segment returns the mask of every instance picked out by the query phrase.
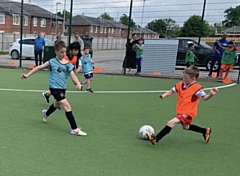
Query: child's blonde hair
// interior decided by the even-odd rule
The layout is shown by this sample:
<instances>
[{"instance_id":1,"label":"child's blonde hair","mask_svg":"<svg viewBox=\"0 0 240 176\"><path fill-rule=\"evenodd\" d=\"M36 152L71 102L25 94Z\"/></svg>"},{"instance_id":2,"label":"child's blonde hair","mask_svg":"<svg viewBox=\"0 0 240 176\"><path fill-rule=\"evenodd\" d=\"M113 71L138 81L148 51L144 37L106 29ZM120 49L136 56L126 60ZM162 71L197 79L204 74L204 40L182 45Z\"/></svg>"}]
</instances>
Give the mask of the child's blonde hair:
<instances>
[{"instance_id":1,"label":"child's blonde hair","mask_svg":"<svg viewBox=\"0 0 240 176\"><path fill-rule=\"evenodd\" d=\"M198 67L194 66L189 66L191 67L186 68L184 72L186 74L187 74L192 78L194 78L194 76L197 80L199 76L199 71Z\"/></svg>"},{"instance_id":2,"label":"child's blonde hair","mask_svg":"<svg viewBox=\"0 0 240 176\"><path fill-rule=\"evenodd\" d=\"M54 46L55 50L58 51L63 48L66 48L66 45L64 41L60 41L56 42L56 44Z\"/></svg>"}]
</instances>

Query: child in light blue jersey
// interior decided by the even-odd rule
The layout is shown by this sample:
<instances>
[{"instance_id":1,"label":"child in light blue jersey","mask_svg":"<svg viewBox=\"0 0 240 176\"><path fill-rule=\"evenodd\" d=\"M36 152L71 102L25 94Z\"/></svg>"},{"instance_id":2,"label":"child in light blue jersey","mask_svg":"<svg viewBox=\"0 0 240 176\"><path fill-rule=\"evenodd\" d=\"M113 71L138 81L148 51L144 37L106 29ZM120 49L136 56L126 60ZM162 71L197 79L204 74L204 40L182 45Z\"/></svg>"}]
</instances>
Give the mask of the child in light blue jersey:
<instances>
[{"instance_id":1,"label":"child in light blue jersey","mask_svg":"<svg viewBox=\"0 0 240 176\"><path fill-rule=\"evenodd\" d=\"M60 107L60 105L64 108L65 112L65 114L70 124L71 128L70 133L76 135L86 136L88 134L84 132L79 128L78 128L74 117L72 113L71 105L70 104L66 98L65 95L67 87L67 78L70 76L78 89L81 90L82 86L75 74L74 71L74 66L68 61L63 58L66 54L66 46L64 42L60 41L55 44L55 48L56 58L53 58L41 65L36 67L26 74L22 74L20 78L25 79L29 77L36 72L44 68L49 66L50 68L49 83L49 88L51 93L55 99L55 103L51 105L48 110L44 110L42 111L43 115L43 122L47 122L48 117L58 108Z\"/></svg>"},{"instance_id":2,"label":"child in light blue jersey","mask_svg":"<svg viewBox=\"0 0 240 176\"><path fill-rule=\"evenodd\" d=\"M83 75L84 73L85 81L81 83L83 84L81 85L87 84L86 92L88 92L93 93L93 89L92 91L90 84L93 78L93 67L94 61L93 63L90 53L89 55L90 49L90 48L86 46L85 48L84 46L84 53L79 60L79 66L77 72L80 72L82 68Z\"/></svg>"}]
</instances>

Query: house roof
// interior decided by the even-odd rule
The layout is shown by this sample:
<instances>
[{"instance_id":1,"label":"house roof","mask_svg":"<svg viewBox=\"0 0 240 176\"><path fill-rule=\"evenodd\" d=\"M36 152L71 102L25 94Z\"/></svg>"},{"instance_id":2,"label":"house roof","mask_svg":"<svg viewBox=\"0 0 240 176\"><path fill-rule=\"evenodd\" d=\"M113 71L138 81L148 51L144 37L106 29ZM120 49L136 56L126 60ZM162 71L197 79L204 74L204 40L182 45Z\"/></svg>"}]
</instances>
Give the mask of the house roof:
<instances>
[{"instance_id":1,"label":"house roof","mask_svg":"<svg viewBox=\"0 0 240 176\"><path fill-rule=\"evenodd\" d=\"M147 28L134 28L133 33L140 34L140 33L145 34L160 35L158 33L151 30Z\"/></svg>"},{"instance_id":2,"label":"house roof","mask_svg":"<svg viewBox=\"0 0 240 176\"><path fill-rule=\"evenodd\" d=\"M36 5L24 3L23 8L23 14L27 16L37 17L48 18L48 19L50 18L55 19L55 15L54 15L50 12L45 9L42 8ZM0 1L0 13L11 14L21 14L21 3L17 2L8 1L6 2ZM60 17L58 17L58 20L62 20L62 18Z\"/></svg>"},{"instance_id":3,"label":"house roof","mask_svg":"<svg viewBox=\"0 0 240 176\"><path fill-rule=\"evenodd\" d=\"M127 29L127 26L119 22L111 20L104 19L91 17L82 15L77 15L72 18L72 26L96 26L109 27L116 28ZM69 25L69 18L66 22L66 25Z\"/></svg>"},{"instance_id":4,"label":"house roof","mask_svg":"<svg viewBox=\"0 0 240 176\"><path fill-rule=\"evenodd\" d=\"M234 26L232 27L227 29L221 32L228 33L240 33L240 26Z\"/></svg>"}]
</instances>

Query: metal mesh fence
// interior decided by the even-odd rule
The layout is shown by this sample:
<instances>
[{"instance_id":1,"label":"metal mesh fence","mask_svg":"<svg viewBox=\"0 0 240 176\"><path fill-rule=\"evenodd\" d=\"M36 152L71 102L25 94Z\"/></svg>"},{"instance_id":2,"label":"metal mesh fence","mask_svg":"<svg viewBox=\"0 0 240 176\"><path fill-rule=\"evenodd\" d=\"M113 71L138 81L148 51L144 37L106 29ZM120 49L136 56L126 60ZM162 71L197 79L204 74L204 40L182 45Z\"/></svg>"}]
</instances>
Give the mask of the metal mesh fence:
<instances>
[{"instance_id":1,"label":"metal mesh fence","mask_svg":"<svg viewBox=\"0 0 240 176\"><path fill-rule=\"evenodd\" d=\"M1 66L14 67L19 67L19 60L11 60L11 46L16 40L20 38L21 18L21 9L23 9L23 21L22 25L23 29L23 38L35 38L38 32L42 33L44 38L54 42L57 35L61 35L63 39L67 44L71 35L71 42L75 40L74 35L77 31L80 35L88 33L93 37L92 47L94 52L93 58L97 66L101 68L101 72L112 73L119 73L122 71L123 61L125 57L125 47L128 35L128 28L130 25L130 39L133 32L137 34L137 38L152 39L163 38L160 40L178 40L177 50L173 48L177 45L167 45L167 48L162 44L152 49L146 41L146 49L143 54L143 67L141 75L175 77L181 77L181 70L185 68L185 58L188 48L188 43L194 43L195 47L194 52L198 58L197 63L201 71L201 77L206 78L210 67L214 42L221 39L223 32L227 33L227 41L234 40L237 48L236 60L234 68L230 72L229 76L234 82L238 81L239 69L239 63L238 59L240 51L240 4L238 0L213 0L193 2L184 0L180 1L171 0L164 2L153 0L133 0L133 6L130 8L130 0L104 0L72 1L61 0L55 1L41 0L43 1L25 0L22 7L20 1L12 1L2 0L0 3L4 8L0 11L0 50L3 54L0 62ZM34 66L34 52L32 51L33 56L24 57L24 52L22 59L22 67L28 68ZM164 66L168 64L169 60L176 61L172 66L169 73ZM127 74L134 74L136 70L131 69L127 69ZM144 56L144 53L150 53L155 59L149 58L149 54ZM129 21L129 12L132 8L131 20ZM172 54L171 57L165 57L167 52ZM218 65L216 63L213 68L216 69ZM72 21L69 19L72 12ZM23 51L28 46L23 46ZM160 65L157 70L156 65ZM211 76L216 76L215 72ZM209 79L214 81L217 79ZM72 11L70 10L72 4ZM146 67L146 60L148 64Z\"/></svg>"}]
</instances>

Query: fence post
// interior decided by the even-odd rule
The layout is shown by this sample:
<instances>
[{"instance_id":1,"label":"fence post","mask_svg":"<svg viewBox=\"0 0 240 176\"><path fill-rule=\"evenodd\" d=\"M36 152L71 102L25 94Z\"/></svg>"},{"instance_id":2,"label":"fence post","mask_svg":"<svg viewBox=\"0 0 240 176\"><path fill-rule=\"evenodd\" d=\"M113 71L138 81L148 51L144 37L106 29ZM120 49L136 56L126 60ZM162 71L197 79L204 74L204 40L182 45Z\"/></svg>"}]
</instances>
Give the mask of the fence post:
<instances>
[{"instance_id":1,"label":"fence post","mask_svg":"<svg viewBox=\"0 0 240 176\"><path fill-rule=\"evenodd\" d=\"M203 26L205 12L206 0L204 0L203 8L201 22L200 26L199 33L198 46L200 43L202 34Z\"/></svg>"},{"instance_id":2,"label":"fence post","mask_svg":"<svg viewBox=\"0 0 240 176\"><path fill-rule=\"evenodd\" d=\"M4 33L2 33L2 53L4 50Z\"/></svg>"},{"instance_id":3,"label":"fence post","mask_svg":"<svg viewBox=\"0 0 240 176\"><path fill-rule=\"evenodd\" d=\"M129 19L128 23L128 27L127 40L126 48L126 52L124 60L124 76L126 73L127 59L127 52L130 41L129 39L130 31L130 24L131 20L132 10L133 0L131 0L130 3Z\"/></svg>"}]
</instances>

